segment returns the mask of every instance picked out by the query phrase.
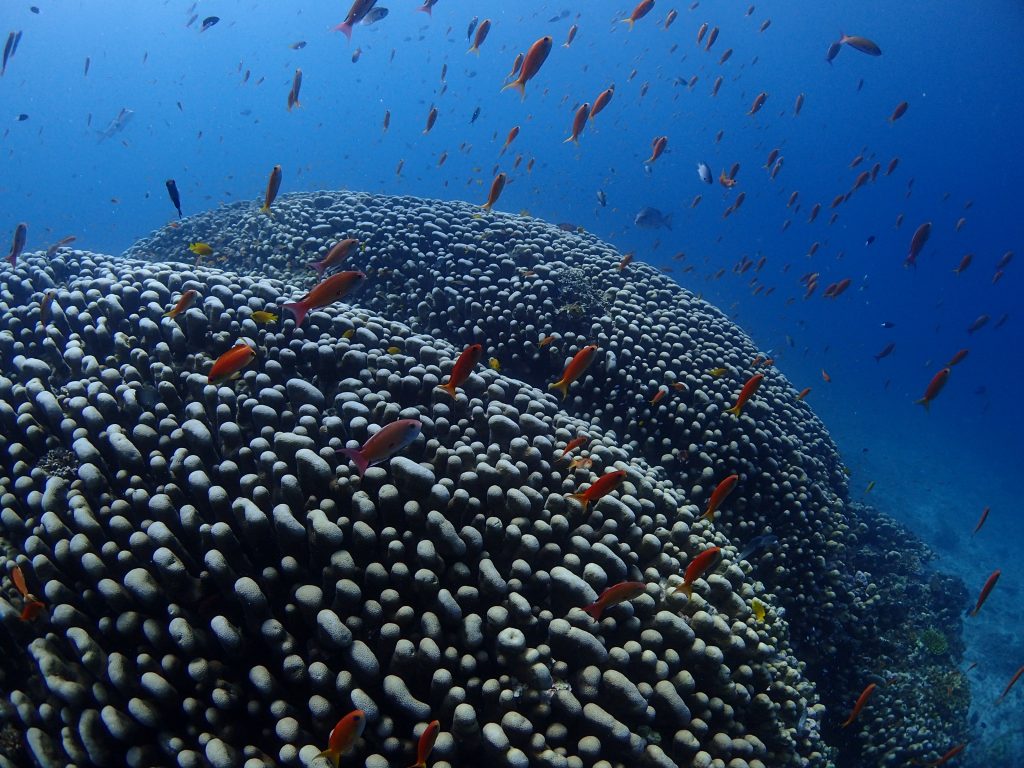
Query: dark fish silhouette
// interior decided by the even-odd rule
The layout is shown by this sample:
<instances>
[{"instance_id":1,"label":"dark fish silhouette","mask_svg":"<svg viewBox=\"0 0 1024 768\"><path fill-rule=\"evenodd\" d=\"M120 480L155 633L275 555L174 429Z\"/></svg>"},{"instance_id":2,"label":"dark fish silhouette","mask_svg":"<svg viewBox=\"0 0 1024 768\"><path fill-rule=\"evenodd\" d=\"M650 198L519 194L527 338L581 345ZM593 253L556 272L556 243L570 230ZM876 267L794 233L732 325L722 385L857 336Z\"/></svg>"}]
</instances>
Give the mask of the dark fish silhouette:
<instances>
[{"instance_id":1,"label":"dark fish silhouette","mask_svg":"<svg viewBox=\"0 0 1024 768\"><path fill-rule=\"evenodd\" d=\"M202 22L200 32L203 32L215 25L220 21L220 18L215 16L211 16L205 18Z\"/></svg>"},{"instance_id":2,"label":"dark fish silhouette","mask_svg":"<svg viewBox=\"0 0 1024 768\"><path fill-rule=\"evenodd\" d=\"M182 213L180 201L180 196L174 179L168 179L165 183L170 199L175 207L180 218L182 217Z\"/></svg>"}]
</instances>

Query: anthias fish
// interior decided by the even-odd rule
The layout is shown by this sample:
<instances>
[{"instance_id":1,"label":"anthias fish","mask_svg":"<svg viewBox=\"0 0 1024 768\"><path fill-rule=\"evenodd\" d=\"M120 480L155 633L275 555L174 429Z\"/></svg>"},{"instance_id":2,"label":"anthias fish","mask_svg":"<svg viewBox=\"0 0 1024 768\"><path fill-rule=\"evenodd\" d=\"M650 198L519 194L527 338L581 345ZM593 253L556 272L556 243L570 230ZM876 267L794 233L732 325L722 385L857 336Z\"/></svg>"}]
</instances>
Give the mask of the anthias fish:
<instances>
[{"instance_id":1,"label":"anthias fish","mask_svg":"<svg viewBox=\"0 0 1024 768\"><path fill-rule=\"evenodd\" d=\"M645 582L631 581L624 581L605 589L594 603L586 606L582 609L595 620L599 621L604 611L621 603L634 599L645 593L646 586Z\"/></svg>"},{"instance_id":2,"label":"anthias fish","mask_svg":"<svg viewBox=\"0 0 1024 768\"><path fill-rule=\"evenodd\" d=\"M360 271L345 271L330 276L318 283L311 291L298 301L284 304L283 308L293 314L296 324L301 326L307 314L312 310L327 306L342 299L361 284L366 278L366 274Z\"/></svg>"},{"instance_id":3,"label":"anthias fish","mask_svg":"<svg viewBox=\"0 0 1024 768\"><path fill-rule=\"evenodd\" d=\"M217 358L207 375L209 384L217 385L239 377L241 371L255 359L256 353L254 349L245 343L237 345Z\"/></svg>"},{"instance_id":4,"label":"anthias fish","mask_svg":"<svg viewBox=\"0 0 1024 768\"><path fill-rule=\"evenodd\" d=\"M457 388L463 385L483 356L483 348L481 344L472 344L463 351L456 361L448 378L448 382L437 387L447 392L450 396L455 397Z\"/></svg>"},{"instance_id":5,"label":"anthias fish","mask_svg":"<svg viewBox=\"0 0 1024 768\"><path fill-rule=\"evenodd\" d=\"M340 757L352 748L362 735L366 724L366 715L364 711L357 709L342 717L330 733L327 749L317 755L326 758L337 768L340 764Z\"/></svg>"},{"instance_id":6,"label":"anthias fish","mask_svg":"<svg viewBox=\"0 0 1024 768\"><path fill-rule=\"evenodd\" d=\"M589 367L596 356L598 349L597 345L588 345L577 352L564 369L562 376L559 380L549 385L549 389L561 391L563 400L567 397L569 386L579 378Z\"/></svg>"},{"instance_id":7,"label":"anthias fish","mask_svg":"<svg viewBox=\"0 0 1024 768\"><path fill-rule=\"evenodd\" d=\"M361 478L367 469L383 462L412 443L419 435L422 429L422 423L416 419L400 419L381 428L360 447L355 449L345 448L337 449L338 453L347 457L355 464Z\"/></svg>"}]
</instances>

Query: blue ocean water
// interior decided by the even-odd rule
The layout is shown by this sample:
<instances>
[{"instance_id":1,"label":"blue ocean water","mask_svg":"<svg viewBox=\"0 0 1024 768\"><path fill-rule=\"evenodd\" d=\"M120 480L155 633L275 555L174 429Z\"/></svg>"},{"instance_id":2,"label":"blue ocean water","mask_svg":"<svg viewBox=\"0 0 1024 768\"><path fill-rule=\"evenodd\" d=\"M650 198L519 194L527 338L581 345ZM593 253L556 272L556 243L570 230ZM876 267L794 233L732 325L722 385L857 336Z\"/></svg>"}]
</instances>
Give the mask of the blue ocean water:
<instances>
[{"instance_id":1,"label":"blue ocean water","mask_svg":"<svg viewBox=\"0 0 1024 768\"><path fill-rule=\"evenodd\" d=\"M175 178L186 214L261 195L271 166L284 168L283 191L343 188L483 202L497 170L510 177L497 208L578 225L659 268L730 313L807 397L840 446L850 469L852 493L905 522L938 552L941 567L964 578L972 597L996 567L1004 572L983 613L967 624L979 737L1014 728L990 703L1024 660L1018 479L1024 470L1017 394L1024 371L1020 299L1024 223L1017 211L1024 160L1018 144L1024 109L1019 42L1024 26L1021 3L766 3L704 2L675 5L679 19L666 31L664 0L631 31L621 21L633 4L601 0L579 4L439 1L428 18L413 2L392 2L385 20L355 29L351 42L330 29L344 18L348 5L251 2L39 2L34 14L28 2L3 4L0 35L21 29L23 37L0 82L3 171L0 175L0 230L7 239L18 221L27 221L32 251L73 233L82 248L115 253L176 217L163 183ZM522 101L514 91L499 92L516 54L547 33L556 45ZM574 145L565 143L577 105L615 83L615 98ZM937 371L960 349L970 350L928 411L914 404ZM880 44L880 58L845 47L830 65L824 53L840 33L864 35ZM474 16L493 22L479 55L467 54L466 27ZM672 229L638 229L633 218L646 205L672 215ZM913 269L903 266L914 229L930 220L933 232ZM739 163L734 189L700 182L696 163L708 162L714 176ZM829 205L877 162L882 172L837 207L833 225ZM302 68L301 108L285 109L295 69ZM722 31L710 52L695 43L704 22ZM125 108L133 112L123 129L101 140L100 133ZM653 138L668 136L668 151L645 170ZM821 296L826 285L848 278L851 286L834 301ZM775 147L785 162L773 181L763 164ZM819 289L807 300L800 277L819 272ZM995 283L996 264L1007 250L1018 253ZM764 257L764 267L737 273L739 263ZM985 506L992 514L977 536L970 533ZM503 156L499 150L514 125L522 131ZM769 96L758 114L746 114L760 91ZM992 318L978 333L966 329L981 314ZM907 114L891 125L887 118L902 100ZM722 214L742 191L746 200L726 219ZM968 252L974 261L960 276L952 271ZM580 30L569 49L561 46L574 22ZM431 106L439 110L435 127L423 134ZM202 33L198 24L212 14L221 21ZM895 351L877 363L873 357L891 341ZM823 207L813 224L807 218L815 202ZM806 97L799 117L793 111L799 93Z\"/></svg>"}]
</instances>

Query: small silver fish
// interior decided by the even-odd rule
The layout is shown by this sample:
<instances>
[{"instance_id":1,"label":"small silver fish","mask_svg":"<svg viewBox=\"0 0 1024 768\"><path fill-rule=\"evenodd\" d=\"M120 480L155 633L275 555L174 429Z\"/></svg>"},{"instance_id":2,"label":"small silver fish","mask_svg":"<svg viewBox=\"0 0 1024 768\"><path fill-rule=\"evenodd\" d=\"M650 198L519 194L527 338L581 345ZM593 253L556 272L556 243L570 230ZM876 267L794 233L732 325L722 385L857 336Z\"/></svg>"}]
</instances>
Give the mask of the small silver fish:
<instances>
[{"instance_id":1,"label":"small silver fish","mask_svg":"<svg viewBox=\"0 0 1024 768\"><path fill-rule=\"evenodd\" d=\"M703 162L699 162L697 166L697 171L700 178L705 184L713 184L713 179L711 171L708 165Z\"/></svg>"}]
</instances>

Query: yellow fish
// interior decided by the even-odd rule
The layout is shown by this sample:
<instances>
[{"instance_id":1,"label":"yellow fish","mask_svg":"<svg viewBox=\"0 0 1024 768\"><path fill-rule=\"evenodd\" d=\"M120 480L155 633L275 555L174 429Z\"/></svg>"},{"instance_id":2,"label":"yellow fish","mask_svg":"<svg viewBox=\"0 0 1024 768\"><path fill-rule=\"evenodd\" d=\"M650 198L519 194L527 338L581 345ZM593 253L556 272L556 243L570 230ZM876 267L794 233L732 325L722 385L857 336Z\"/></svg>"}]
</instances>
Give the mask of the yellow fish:
<instances>
[{"instance_id":1,"label":"yellow fish","mask_svg":"<svg viewBox=\"0 0 1024 768\"><path fill-rule=\"evenodd\" d=\"M402 350L397 346L391 346L386 349L388 354L395 355L393 354L397 354Z\"/></svg>"},{"instance_id":2,"label":"yellow fish","mask_svg":"<svg viewBox=\"0 0 1024 768\"><path fill-rule=\"evenodd\" d=\"M728 369L723 367L718 367L708 371L708 374L714 377L720 377L728 373Z\"/></svg>"},{"instance_id":3,"label":"yellow fish","mask_svg":"<svg viewBox=\"0 0 1024 768\"><path fill-rule=\"evenodd\" d=\"M349 339L350 339L354 336L355 330L353 329L348 329L350 330L346 330L342 335L342 338Z\"/></svg>"},{"instance_id":4,"label":"yellow fish","mask_svg":"<svg viewBox=\"0 0 1024 768\"><path fill-rule=\"evenodd\" d=\"M202 242L194 242L189 245L189 250L197 256L210 256L213 252L213 248L208 243Z\"/></svg>"},{"instance_id":5,"label":"yellow fish","mask_svg":"<svg viewBox=\"0 0 1024 768\"><path fill-rule=\"evenodd\" d=\"M254 311L251 316L254 321L259 324L264 324L276 322L278 319L278 315L268 311L260 310L258 311Z\"/></svg>"},{"instance_id":6,"label":"yellow fish","mask_svg":"<svg viewBox=\"0 0 1024 768\"><path fill-rule=\"evenodd\" d=\"M873 481L870 481L866 488L865 493L871 492L875 486L876 482L877 481L871 480Z\"/></svg>"},{"instance_id":7,"label":"yellow fish","mask_svg":"<svg viewBox=\"0 0 1024 768\"><path fill-rule=\"evenodd\" d=\"M501 366L499 360L494 357L490 357L488 363L489 367L493 370L500 371Z\"/></svg>"},{"instance_id":8,"label":"yellow fish","mask_svg":"<svg viewBox=\"0 0 1024 768\"><path fill-rule=\"evenodd\" d=\"M751 602L751 606L755 619L760 622L764 621L766 613L766 606L761 600L755 597Z\"/></svg>"}]
</instances>

